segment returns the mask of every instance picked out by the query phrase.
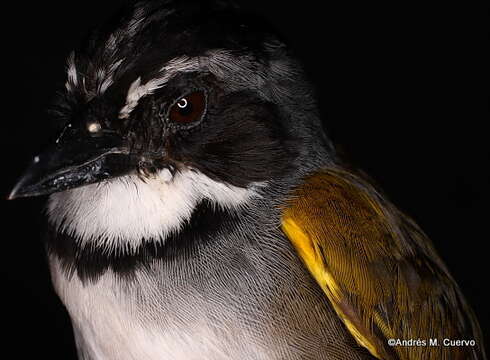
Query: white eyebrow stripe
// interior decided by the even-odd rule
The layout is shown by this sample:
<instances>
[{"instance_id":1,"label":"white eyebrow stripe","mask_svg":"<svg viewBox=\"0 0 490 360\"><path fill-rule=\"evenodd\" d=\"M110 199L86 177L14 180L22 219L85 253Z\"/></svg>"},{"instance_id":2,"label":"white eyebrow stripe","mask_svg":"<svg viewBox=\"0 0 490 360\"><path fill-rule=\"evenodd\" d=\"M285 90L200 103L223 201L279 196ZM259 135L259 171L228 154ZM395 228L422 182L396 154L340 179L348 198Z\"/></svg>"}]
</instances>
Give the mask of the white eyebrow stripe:
<instances>
[{"instance_id":1,"label":"white eyebrow stripe","mask_svg":"<svg viewBox=\"0 0 490 360\"><path fill-rule=\"evenodd\" d=\"M215 49L207 52L202 56L195 57L181 56L174 58L169 61L161 68L159 72L161 76L153 79L144 84L141 84L141 78L136 79L129 87L126 99L126 103L119 112L119 118L122 119L128 118L132 110L138 105L138 101L143 97L152 93L163 86L174 76L178 73L192 72L204 68L217 77L222 79L226 79L229 85L251 83L258 84L262 82L266 75L262 73L254 66L255 62L250 56L244 55L238 57L234 55L229 51L221 49Z\"/></svg>"},{"instance_id":2,"label":"white eyebrow stripe","mask_svg":"<svg viewBox=\"0 0 490 360\"><path fill-rule=\"evenodd\" d=\"M107 59L98 67L82 74L81 81L78 77L76 65L75 51L71 52L67 60L67 79L65 86L68 92L73 92L79 85L83 86L81 90L88 99L98 96L103 95L106 91L114 82L114 74L125 59L123 58L117 60L118 49L123 42L134 37L144 25L146 19L145 17L146 13L145 8L138 3L135 6L133 15L130 21L124 27L118 28L108 36L103 49L103 58ZM85 85L85 77L91 78L95 77L95 85L88 89Z\"/></svg>"},{"instance_id":3,"label":"white eyebrow stripe","mask_svg":"<svg viewBox=\"0 0 490 360\"><path fill-rule=\"evenodd\" d=\"M246 86L250 88L261 89L265 82L268 75L264 67L259 64L251 55L236 55L226 49L215 49L207 51L204 55L195 57L183 56L176 57L167 62L158 72L158 76L143 84L141 82L141 76L130 84L126 97L126 102L119 112L119 119L129 118L131 112L136 108L140 99L153 93L158 89L162 87L173 77L179 73L191 72L204 69L218 78L226 81L228 88L238 89ZM114 82L114 75L125 59L114 60L110 64L91 71L95 81L91 88L87 88L86 79L87 74L79 73L76 67L76 57L73 51L67 59L68 75L65 86L68 92L73 92L78 88L89 100L94 97L103 95ZM109 37L107 46L111 47L116 39Z\"/></svg>"},{"instance_id":4,"label":"white eyebrow stripe","mask_svg":"<svg viewBox=\"0 0 490 360\"><path fill-rule=\"evenodd\" d=\"M98 95L100 95L104 94L107 89L113 84L113 76L115 72L124 60L125 59L121 59L119 60L114 62L109 66L107 71L104 71L103 75L99 80L99 85L97 91Z\"/></svg>"},{"instance_id":5,"label":"white eyebrow stripe","mask_svg":"<svg viewBox=\"0 0 490 360\"><path fill-rule=\"evenodd\" d=\"M101 67L95 70L94 74L96 81L96 85L95 89L87 89L85 85L85 76L81 77L83 91L89 99L104 94L107 89L112 85L114 81L113 76L119 66L123 63L124 59L120 59L111 63L106 67ZM73 51L67 59L67 80L65 84L66 91L73 92L79 85L78 72L76 67L75 54Z\"/></svg>"},{"instance_id":6,"label":"white eyebrow stripe","mask_svg":"<svg viewBox=\"0 0 490 360\"><path fill-rule=\"evenodd\" d=\"M73 50L68 57L67 60L67 80L65 84L65 88L69 91L72 91L78 84L78 79L76 66L75 61L75 53Z\"/></svg>"},{"instance_id":7,"label":"white eyebrow stripe","mask_svg":"<svg viewBox=\"0 0 490 360\"><path fill-rule=\"evenodd\" d=\"M138 77L129 87L126 99L126 103L119 113L119 118L122 119L128 118L131 112L137 105L139 100L143 97L152 93L166 84L170 78L174 76L177 73L194 71L199 69L199 58L192 58L185 56L177 57L169 61L165 66L160 69L161 77L155 78L141 85L141 77Z\"/></svg>"}]
</instances>

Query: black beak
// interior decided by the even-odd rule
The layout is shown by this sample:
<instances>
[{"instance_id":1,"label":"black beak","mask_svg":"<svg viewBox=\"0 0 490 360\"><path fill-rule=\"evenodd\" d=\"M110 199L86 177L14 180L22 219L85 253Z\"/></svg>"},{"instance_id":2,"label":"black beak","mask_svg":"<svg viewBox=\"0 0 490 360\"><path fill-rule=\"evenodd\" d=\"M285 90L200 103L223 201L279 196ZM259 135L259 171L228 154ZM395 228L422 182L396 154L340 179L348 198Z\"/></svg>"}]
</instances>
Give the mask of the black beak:
<instances>
[{"instance_id":1,"label":"black beak","mask_svg":"<svg viewBox=\"0 0 490 360\"><path fill-rule=\"evenodd\" d=\"M124 144L124 140L118 135L113 133L103 133L98 136L93 136L75 133L69 140L57 144L35 158L12 190L8 198L11 199L49 194L98 182L107 179L128 174L137 167L138 160L130 155L129 147Z\"/></svg>"}]
</instances>

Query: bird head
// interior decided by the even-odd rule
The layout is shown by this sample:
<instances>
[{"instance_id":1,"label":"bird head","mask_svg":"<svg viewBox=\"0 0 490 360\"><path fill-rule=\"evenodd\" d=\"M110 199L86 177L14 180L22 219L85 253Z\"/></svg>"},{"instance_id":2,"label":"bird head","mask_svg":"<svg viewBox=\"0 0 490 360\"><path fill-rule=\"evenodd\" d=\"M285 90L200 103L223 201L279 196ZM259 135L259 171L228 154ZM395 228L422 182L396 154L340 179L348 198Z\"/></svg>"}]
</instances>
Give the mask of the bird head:
<instances>
[{"instance_id":1,"label":"bird head","mask_svg":"<svg viewBox=\"0 0 490 360\"><path fill-rule=\"evenodd\" d=\"M157 206L144 197L147 185L157 189L163 201L177 203L184 198L191 204L207 198L226 206L239 204L268 183L287 178L316 155L328 150L328 142L323 134L310 87L303 77L301 69L282 42L259 22L233 7L217 1L155 1L140 3L95 34L82 46L68 57L66 83L52 111L62 129L54 144L36 157L11 193L12 198L51 194L49 210L62 213L59 218L66 223L70 211L82 208L85 201L92 212L97 203L107 210L109 193L116 191L120 207L132 209L146 201L145 207ZM124 200L133 189L138 194L125 204ZM186 205L187 213L194 205Z\"/></svg>"}]
</instances>

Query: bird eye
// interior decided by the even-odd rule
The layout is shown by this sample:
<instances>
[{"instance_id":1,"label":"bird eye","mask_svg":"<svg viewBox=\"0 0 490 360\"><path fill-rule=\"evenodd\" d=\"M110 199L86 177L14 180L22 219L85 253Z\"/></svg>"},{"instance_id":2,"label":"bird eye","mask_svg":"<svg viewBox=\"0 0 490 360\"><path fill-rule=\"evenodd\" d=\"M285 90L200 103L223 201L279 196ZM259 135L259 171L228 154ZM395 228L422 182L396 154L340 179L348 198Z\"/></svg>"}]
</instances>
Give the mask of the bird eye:
<instances>
[{"instance_id":1,"label":"bird eye","mask_svg":"<svg viewBox=\"0 0 490 360\"><path fill-rule=\"evenodd\" d=\"M197 91L189 94L179 99L171 108L169 113L169 117L171 121L176 123L187 124L201 120L205 109L205 105L206 101L204 93L201 91Z\"/></svg>"}]
</instances>

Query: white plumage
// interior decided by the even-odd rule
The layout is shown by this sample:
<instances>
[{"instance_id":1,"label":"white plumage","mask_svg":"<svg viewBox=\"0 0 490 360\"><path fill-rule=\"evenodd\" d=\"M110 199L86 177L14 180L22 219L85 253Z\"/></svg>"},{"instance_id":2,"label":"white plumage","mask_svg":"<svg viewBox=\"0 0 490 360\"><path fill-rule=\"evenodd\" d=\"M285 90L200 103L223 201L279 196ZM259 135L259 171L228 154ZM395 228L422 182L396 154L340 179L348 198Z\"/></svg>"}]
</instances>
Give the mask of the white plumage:
<instances>
[{"instance_id":1,"label":"white plumage","mask_svg":"<svg viewBox=\"0 0 490 360\"><path fill-rule=\"evenodd\" d=\"M218 206L230 209L245 205L248 200L258 195L257 190L262 184L255 184L246 189L214 181L197 170L187 169L176 172L175 176L171 177L168 170L164 169L157 176L143 180L136 174L53 194L49 198L47 209L49 221L58 229L76 237L84 247L89 244L102 248L108 252L115 250L128 252L136 249L141 243L142 239L159 239L163 241L170 233L178 231L190 218L195 207L201 200L206 199Z\"/></svg>"}]
</instances>

